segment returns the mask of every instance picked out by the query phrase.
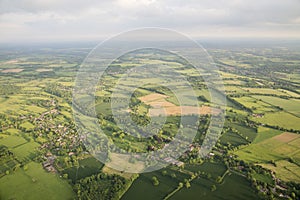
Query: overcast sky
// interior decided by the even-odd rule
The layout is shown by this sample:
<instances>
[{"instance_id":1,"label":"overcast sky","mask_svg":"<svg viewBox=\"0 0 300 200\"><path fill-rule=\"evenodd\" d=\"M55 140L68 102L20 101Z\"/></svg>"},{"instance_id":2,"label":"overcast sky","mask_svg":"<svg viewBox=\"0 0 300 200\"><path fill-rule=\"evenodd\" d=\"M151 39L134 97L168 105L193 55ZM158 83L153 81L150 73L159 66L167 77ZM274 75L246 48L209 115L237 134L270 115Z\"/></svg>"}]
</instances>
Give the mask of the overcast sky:
<instances>
[{"instance_id":1,"label":"overcast sky","mask_svg":"<svg viewBox=\"0 0 300 200\"><path fill-rule=\"evenodd\" d=\"M102 39L130 29L142 27L162 27L176 30L193 37L285 37L289 38L296 37L300 37L300 0L181 0L110 0L106 1L98 0L0 0L0 42L31 41L38 41L85 40Z\"/></svg>"}]
</instances>

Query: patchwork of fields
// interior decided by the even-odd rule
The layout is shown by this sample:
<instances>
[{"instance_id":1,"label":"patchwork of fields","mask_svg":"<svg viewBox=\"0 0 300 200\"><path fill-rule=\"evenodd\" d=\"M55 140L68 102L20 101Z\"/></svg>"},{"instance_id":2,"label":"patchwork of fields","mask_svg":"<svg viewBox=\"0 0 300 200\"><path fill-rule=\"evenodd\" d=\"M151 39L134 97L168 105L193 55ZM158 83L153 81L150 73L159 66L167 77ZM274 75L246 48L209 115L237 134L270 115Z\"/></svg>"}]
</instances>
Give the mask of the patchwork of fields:
<instances>
[{"instance_id":1,"label":"patchwork of fields","mask_svg":"<svg viewBox=\"0 0 300 200\"><path fill-rule=\"evenodd\" d=\"M18 55L16 59L11 57L10 53L0 51L2 58L0 65L0 199L95 199L99 198L112 199L243 199L281 199L282 195L287 199L299 199L300 169L300 97L298 67L300 61L294 60L285 65L285 58L278 58L281 54L290 56L291 51L275 49L241 49L232 52L222 49L210 49L210 53L215 56L223 81L218 80L214 84L224 84L227 102L225 123L220 137L215 136L216 144L212 151L205 157L199 156L212 115L218 116L220 105L211 103L211 97L204 79L213 75L209 71L201 70L201 74L183 59L172 53L148 49L129 53L115 60L109 67L95 89L95 108L99 124L108 138L124 152L136 153L158 151L172 141L180 126L181 114L188 119L199 115L198 132L193 142L178 160L182 165L171 164L167 167L156 171L137 175L110 168L110 164L123 165L125 160L129 168L142 169L146 166L137 159L131 159L110 149L106 165L91 156L83 144L84 136L80 135L73 118L72 106L72 94L76 72L85 55L89 52L89 48L78 48L45 50L26 55ZM144 138L140 131L126 132L118 127L111 110L111 98L117 82L124 72L142 64L168 66L177 73L185 76L190 83L196 96L198 107L180 81L171 82L173 77L162 69L154 69L155 73L164 74L167 81L184 96L184 102L180 102L169 88L161 86L161 79L133 71L131 75L138 81L125 80L118 85L120 90L135 89L130 99L129 112L133 121L142 126L147 125L151 119L166 116L166 123L156 135ZM121 101L128 97L122 93L117 96ZM292 55L296 60L300 54L294 51ZM228 53L241 59L230 59ZM252 64L260 61L261 65ZM267 65L271 60L272 66ZM90 119L88 114L85 120Z\"/></svg>"},{"instance_id":2,"label":"patchwork of fields","mask_svg":"<svg viewBox=\"0 0 300 200\"><path fill-rule=\"evenodd\" d=\"M273 132L266 130L258 133L260 139L257 139L254 144L242 148L234 153L239 156L239 158L248 162L252 162L267 168L273 170L279 178L286 181L291 180L296 182L300 182L300 173L299 175L300 167L300 135L292 133L284 132L286 133ZM269 135L267 136L261 136L263 135Z\"/></svg>"}]
</instances>

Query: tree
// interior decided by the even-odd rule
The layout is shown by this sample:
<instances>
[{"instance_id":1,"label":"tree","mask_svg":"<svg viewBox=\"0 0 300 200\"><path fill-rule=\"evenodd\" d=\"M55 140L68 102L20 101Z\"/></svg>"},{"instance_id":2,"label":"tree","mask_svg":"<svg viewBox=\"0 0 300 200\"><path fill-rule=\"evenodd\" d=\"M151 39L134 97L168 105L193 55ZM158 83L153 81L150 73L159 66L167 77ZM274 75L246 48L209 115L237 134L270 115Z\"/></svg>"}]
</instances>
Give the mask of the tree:
<instances>
[{"instance_id":1,"label":"tree","mask_svg":"<svg viewBox=\"0 0 300 200\"><path fill-rule=\"evenodd\" d=\"M63 178L66 179L68 179L68 174L63 174Z\"/></svg>"},{"instance_id":2,"label":"tree","mask_svg":"<svg viewBox=\"0 0 300 200\"><path fill-rule=\"evenodd\" d=\"M158 186L159 185L159 181L158 181L157 177L153 176L152 179L152 181L154 186Z\"/></svg>"},{"instance_id":3,"label":"tree","mask_svg":"<svg viewBox=\"0 0 300 200\"><path fill-rule=\"evenodd\" d=\"M189 181L188 180L185 184L185 186L186 188L190 188L191 186Z\"/></svg>"},{"instance_id":4,"label":"tree","mask_svg":"<svg viewBox=\"0 0 300 200\"><path fill-rule=\"evenodd\" d=\"M215 185L212 185L211 187L211 191L215 191L217 189Z\"/></svg>"},{"instance_id":5,"label":"tree","mask_svg":"<svg viewBox=\"0 0 300 200\"><path fill-rule=\"evenodd\" d=\"M222 181L222 177L220 176L218 176L216 180L217 183L221 183Z\"/></svg>"},{"instance_id":6,"label":"tree","mask_svg":"<svg viewBox=\"0 0 300 200\"><path fill-rule=\"evenodd\" d=\"M23 167L24 171L27 171L28 169L28 165L24 165Z\"/></svg>"},{"instance_id":7,"label":"tree","mask_svg":"<svg viewBox=\"0 0 300 200\"><path fill-rule=\"evenodd\" d=\"M178 188L182 188L183 187L183 183L181 182L179 182Z\"/></svg>"},{"instance_id":8,"label":"tree","mask_svg":"<svg viewBox=\"0 0 300 200\"><path fill-rule=\"evenodd\" d=\"M171 176L172 178L176 178L176 174L174 173L172 173Z\"/></svg>"}]
</instances>

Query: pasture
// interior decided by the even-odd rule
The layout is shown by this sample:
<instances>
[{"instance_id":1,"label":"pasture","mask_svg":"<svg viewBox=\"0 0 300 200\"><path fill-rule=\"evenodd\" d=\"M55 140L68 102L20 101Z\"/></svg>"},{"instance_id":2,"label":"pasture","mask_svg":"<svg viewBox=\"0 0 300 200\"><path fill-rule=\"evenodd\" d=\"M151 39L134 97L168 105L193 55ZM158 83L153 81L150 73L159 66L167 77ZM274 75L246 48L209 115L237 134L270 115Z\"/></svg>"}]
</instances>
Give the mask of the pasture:
<instances>
[{"instance_id":1,"label":"pasture","mask_svg":"<svg viewBox=\"0 0 300 200\"><path fill-rule=\"evenodd\" d=\"M288 129L300 130L300 119L297 117L289 113L281 111L282 112L273 112L267 113L262 117L261 118L251 117L251 120L264 124L267 124L276 127L276 126Z\"/></svg>"},{"instance_id":2,"label":"pasture","mask_svg":"<svg viewBox=\"0 0 300 200\"><path fill-rule=\"evenodd\" d=\"M280 107L286 111L299 117L300 117L300 100L298 99L285 99L277 97L269 96L259 96L255 95L257 96L252 96L255 98L261 100L266 103L272 104L272 105Z\"/></svg>"},{"instance_id":3,"label":"pasture","mask_svg":"<svg viewBox=\"0 0 300 200\"><path fill-rule=\"evenodd\" d=\"M220 138L220 143L224 145L226 145L230 144L231 146L235 146L244 145L248 143L248 142L245 138L238 134L230 131L231 132L227 132L223 134L222 135Z\"/></svg>"},{"instance_id":4,"label":"pasture","mask_svg":"<svg viewBox=\"0 0 300 200\"><path fill-rule=\"evenodd\" d=\"M260 136L252 145L244 147L234 152L240 159L249 162L255 163L273 170L280 173L281 177L286 173L300 170L300 157L299 153L300 147L300 134L288 133L289 132L278 134L278 132L271 129L268 130L263 130L259 131L259 135L264 134L268 134L269 138ZM291 179L286 177L292 177L287 175L284 180L291 180L295 181L300 182L300 175L297 179L297 176ZM275 162L275 165L270 162ZM293 162L290 161L292 158Z\"/></svg>"},{"instance_id":5,"label":"pasture","mask_svg":"<svg viewBox=\"0 0 300 200\"><path fill-rule=\"evenodd\" d=\"M90 157L86 158L79 160L79 166L78 168L74 166L75 167L68 168L63 170L62 173L67 174L68 174L68 178L72 180L73 184L74 183L78 180L92 175L100 172L103 166L103 164L99 161L97 160L93 157Z\"/></svg>"},{"instance_id":6,"label":"pasture","mask_svg":"<svg viewBox=\"0 0 300 200\"><path fill-rule=\"evenodd\" d=\"M243 177L235 174L230 174L225 176L223 184L216 184L215 182L202 178L198 178L192 181L190 188L183 188L179 191L174 194L170 199L172 200L191 199L195 199L196 196L198 200L199 199L209 199L213 200L226 199L257 199L258 197L257 195L251 187L249 182ZM211 191L211 186L215 184L217 189L215 191Z\"/></svg>"},{"instance_id":7,"label":"pasture","mask_svg":"<svg viewBox=\"0 0 300 200\"><path fill-rule=\"evenodd\" d=\"M63 180L54 174L48 173L44 170L40 164L33 162L29 162L27 170L19 169L15 172L11 174L3 176L0 180L0 199L25 199L38 200L42 199L46 200L67 199L65 200L72 199L75 197L71 187L66 180Z\"/></svg>"},{"instance_id":8,"label":"pasture","mask_svg":"<svg viewBox=\"0 0 300 200\"><path fill-rule=\"evenodd\" d=\"M245 88L241 88L247 92L254 94L263 94L276 95L281 96L279 95L286 96L287 96L287 93L285 93L279 90L268 88L249 88L243 87Z\"/></svg>"},{"instance_id":9,"label":"pasture","mask_svg":"<svg viewBox=\"0 0 300 200\"><path fill-rule=\"evenodd\" d=\"M276 111L277 109L270 105L264 102L258 100L249 96L243 96L245 97L236 98L232 98L236 101L241 104L245 107L251 110L252 110L253 113L264 113L270 111Z\"/></svg>"},{"instance_id":10,"label":"pasture","mask_svg":"<svg viewBox=\"0 0 300 200\"><path fill-rule=\"evenodd\" d=\"M175 189L176 189L179 183L179 182L183 182L184 179L188 179L189 175L180 172L176 170L173 170L169 168L165 168L167 169L163 169L149 173L145 173L140 175L138 179L135 180L129 189L123 196L121 199L125 200L138 199L148 200L159 199L163 199L166 195L170 193ZM158 186L154 186L151 180L153 176L157 177L159 184ZM167 171L166 175L161 174L163 171Z\"/></svg>"}]
</instances>

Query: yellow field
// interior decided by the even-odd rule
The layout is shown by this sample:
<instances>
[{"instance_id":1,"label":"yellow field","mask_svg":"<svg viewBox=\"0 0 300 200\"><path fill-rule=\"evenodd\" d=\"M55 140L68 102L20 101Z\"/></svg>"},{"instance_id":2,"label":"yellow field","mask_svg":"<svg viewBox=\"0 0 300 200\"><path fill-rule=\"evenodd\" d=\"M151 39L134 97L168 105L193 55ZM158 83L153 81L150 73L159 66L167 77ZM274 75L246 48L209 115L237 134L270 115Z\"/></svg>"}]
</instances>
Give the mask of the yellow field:
<instances>
[{"instance_id":1,"label":"yellow field","mask_svg":"<svg viewBox=\"0 0 300 200\"><path fill-rule=\"evenodd\" d=\"M152 108L149 109L149 115L152 116L158 116L163 115L161 116L167 115L165 116L176 115L183 115L200 114L204 115L205 114L219 114L220 110L207 106L202 106L198 107L194 106L178 106L166 100L169 96L164 95L156 93L153 93L139 98L140 100L146 104L151 106Z\"/></svg>"}]
</instances>

